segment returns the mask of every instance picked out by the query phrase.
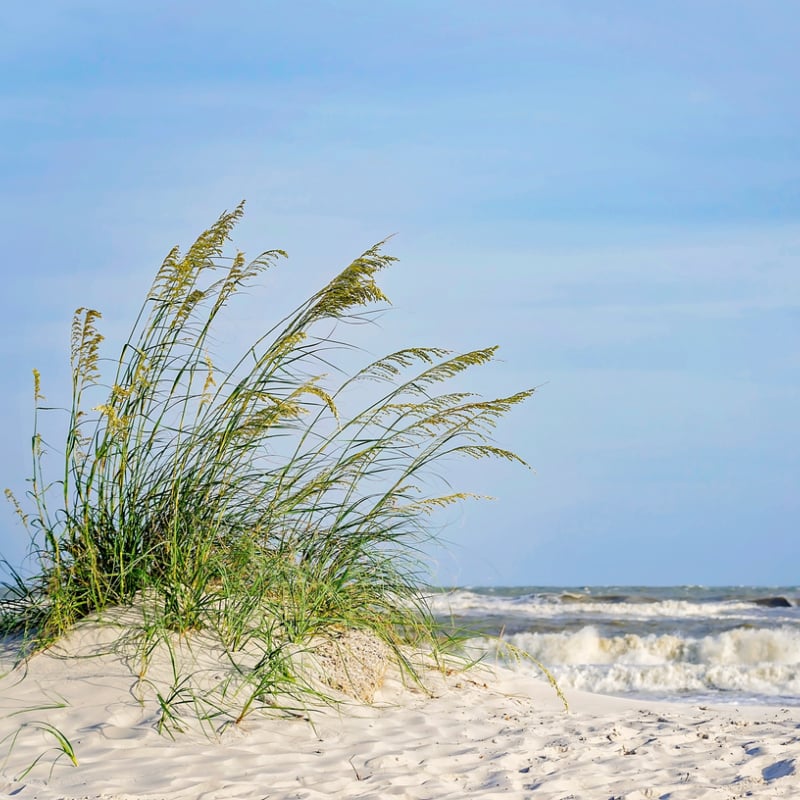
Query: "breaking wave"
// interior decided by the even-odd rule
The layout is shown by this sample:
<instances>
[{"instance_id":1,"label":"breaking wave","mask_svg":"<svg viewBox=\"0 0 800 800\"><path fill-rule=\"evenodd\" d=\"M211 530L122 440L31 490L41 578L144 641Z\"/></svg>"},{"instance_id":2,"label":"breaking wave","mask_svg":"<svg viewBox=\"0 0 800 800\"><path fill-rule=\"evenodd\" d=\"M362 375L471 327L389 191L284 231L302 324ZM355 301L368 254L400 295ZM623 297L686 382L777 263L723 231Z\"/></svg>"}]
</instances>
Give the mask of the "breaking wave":
<instances>
[{"instance_id":1,"label":"breaking wave","mask_svg":"<svg viewBox=\"0 0 800 800\"><path fill-rule=\"evenodd\" d=\"M435 614L459 631L473 631L471 642L490 655L496 647L490 636L497 635L549 668L563 688L660 699L744 703L761 702L800 705L800 587L638 587L547 587L461 588L431 594L430 603Z\"/></svg>"},{"instance_id":2,"label":"breaking wave","mask_svg":"<svg viewBox=\"0 0 800 800\"><path fill-rule=\"evenodd\" d=\"M626 618L637 619L729 617L745 620L759 620L770 614L773 619L783 614L788 619L800 620L800 606L795 597L759 597L744 600L740 599L711 600L665 599L618 596L591 596L565 593L555 594L529 594L518 596L490 595L464 590L432 595L430 602L434 612L440 615L475 616L495 616L551 618L584 616L599 619L606 617L614 619Z\"/></svg>"},{"instance_id":3,"label":"breaking wave","mask_svg":"<svg viewBox=\"0 0 800 800\"><path fill-rule=\"evenodd\" d=\"M632 694L666 698L690 695L694 698L724 699L724 693L735 693L737 701L744 695L754 698L779 698L783 701L800 703L800 630L795 628L753 629L741 628L699 638L670 635L637 635L605 636L595 627L587 626L575 632L555 633L520 633L508 637L508 641L549 668L563 689L576 689L609 694ZM492 647L488 640L483 644L488 650Z\"/></svg>"}]
</instances>

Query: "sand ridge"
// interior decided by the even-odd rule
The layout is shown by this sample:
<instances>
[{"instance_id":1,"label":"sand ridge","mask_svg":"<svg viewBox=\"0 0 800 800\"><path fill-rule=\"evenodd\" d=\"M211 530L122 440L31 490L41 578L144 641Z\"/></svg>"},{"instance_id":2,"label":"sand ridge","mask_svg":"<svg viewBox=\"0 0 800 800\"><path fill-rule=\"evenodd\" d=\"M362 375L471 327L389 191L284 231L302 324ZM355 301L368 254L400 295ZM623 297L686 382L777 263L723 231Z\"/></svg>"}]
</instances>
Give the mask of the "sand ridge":
<instances>
[{"instance_id":1,"label":"sand ridge","mask_svg":"<svg viewBox=\"0 0 800 800\"><path fill-rule=\"evenodd\" d=\"M212 739L191 731L172 740L156 731L157 706L151 698L137 703L128 666L115 656L75 659L46 653L30 660L25 677L16 669L0 680L0 739L26 723L0 773L0 796L41 800L92 798L108 800L222 800L240 798L311 800L326 798L492 798L700 800L704 798L800 797L800 709L773 707L724 708L636 702L571 691L568 714L547 682L504 669L481 668L458 675L429 674L425 689L402 682L398 673L390 669L370 706L353 701L282 719L253 715ZM75 768L57 749L52 734L30 723L39 721L54 725L71 740L80 764ZM19 774L43 751L48 751L26 777ZM11 714L48 703L59 707ZM0 752L5 759L8 739Z\"/></svg>"}]
</instances>

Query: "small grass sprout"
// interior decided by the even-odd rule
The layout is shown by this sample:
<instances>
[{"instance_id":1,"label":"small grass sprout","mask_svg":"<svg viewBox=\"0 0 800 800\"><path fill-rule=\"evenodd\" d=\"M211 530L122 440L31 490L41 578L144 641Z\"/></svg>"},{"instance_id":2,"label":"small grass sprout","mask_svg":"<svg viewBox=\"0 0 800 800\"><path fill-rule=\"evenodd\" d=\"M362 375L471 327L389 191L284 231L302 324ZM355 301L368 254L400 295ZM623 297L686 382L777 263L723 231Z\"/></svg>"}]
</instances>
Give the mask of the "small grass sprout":
<instances>
[{"instance_id":1,"label":"small grass sprout","mask_svg":"<svg viewBox=\"0 0 800 800\"><path fill-rule=\"evenodd\" d=\"M0 745L9 742L6 757L0 769L4 769L12 753L20 735L26 730L38 730L52 737L56 741L54 746L42 752L13 779L20 782L50 753L55 750L58 754L50 766L50 778L58 761L65 756L74 767L80 766L72 743L62 731L46 721L32 720L24 723L0 740Z\"/></svg>"}]
</instances>

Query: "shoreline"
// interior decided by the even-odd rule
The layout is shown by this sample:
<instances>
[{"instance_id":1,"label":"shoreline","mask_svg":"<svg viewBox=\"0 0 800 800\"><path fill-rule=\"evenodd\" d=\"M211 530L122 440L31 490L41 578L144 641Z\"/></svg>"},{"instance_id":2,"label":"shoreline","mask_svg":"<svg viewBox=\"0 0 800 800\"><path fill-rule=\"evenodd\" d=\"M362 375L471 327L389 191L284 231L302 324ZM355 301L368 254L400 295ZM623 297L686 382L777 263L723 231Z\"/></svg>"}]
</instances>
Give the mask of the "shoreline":
<instances>
[{"instance_id":1,"label":"shoreline","mask_svg":"<svg viewBox=\"0 0 800 800\"><path fill-rule=\"evenodd\" d=\"M228 726L213 740L196 733L177 734L175 740L155 732L156 703L151 696L141 704L133 694L131 671L115 656L64 659L48 652L30 660L24 680L20 669L0 679L0 738L9 737L26 722L0 775L0 794L25 799L166 800L260 798L275 800L334 798L559 798L602 798L696 800L701 798L796 797L800 760L800 707L702 706L663 701L641 701L570 690L568 713L547 681L503 668L483 666L447 676L431 672L426 682L429 693L402 681L396 670L389 671L371 706L350 700L339 707L314 708L290 719L249 715L239 726ZM34 722L50 724L65 735L74 748L78 766L72 766L49 731ZM43 752L40 762L23 778L19 774ZM6 759L7 738L0 759ZM168 680L167 673L152 678Z\"/></svg>"},{"instance_id":2,"label":"shoreline","mask_svg":"<svg viewBox=\"0 0 800 800\"><path fill-rule=\"evenodd\" d=\"M548 666L563 688L647 700L662 700L704 704L800 705L800 587L684 587L680 586L550 587L521 586L517 587L461 589L433 597L432 605L440 620L452 619L465 629L471 625L490 634L502 632L503 640ZM491 640L476 643L492 652Z\"/></svg>"}]
</instances>

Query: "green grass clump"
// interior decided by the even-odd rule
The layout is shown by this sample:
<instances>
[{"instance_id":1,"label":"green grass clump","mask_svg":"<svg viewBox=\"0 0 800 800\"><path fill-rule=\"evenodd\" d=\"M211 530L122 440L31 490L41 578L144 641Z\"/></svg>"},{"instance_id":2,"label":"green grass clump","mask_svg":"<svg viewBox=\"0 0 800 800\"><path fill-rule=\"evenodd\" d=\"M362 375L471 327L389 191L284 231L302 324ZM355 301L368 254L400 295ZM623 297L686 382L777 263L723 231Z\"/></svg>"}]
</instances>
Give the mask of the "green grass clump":
<instances>
[{"instance_id":1,"label":"green grass clump","mask_svg":"<svg viewBox=\"0 0 800 800\"><path fill-rule=\"evenodd\" d=\"M437 627L425 601L426 577L420 547L430 536L429 513L468 497L463 493L431 494L427 489L443 460L454 456L522 461L514 453L496 446L489 437L498 419L533 393L529 390L489 401L461 391L439 392L439 385L494 358L496 347L458 354L434 347L413 347L389 354L348 375L331 364L337 356L357 349L330 336L334 326L364 320L371 308L387 301L374 275L395 260L375 245L244 351L236 364L223 369L212 360L214 322L235 295L286 255L273 249L248 262L242 252L225 258L223 249L243 211L242 205L223 215L184 254L173 248L163 263L115 364L110 384L101 383L99 311L77 310L71 334L72 395L61 472L54 482L44 477L40 416L44 411L39 372L34 371L35 419L32 472L25 510L7 491L31 536L37 575L5 585L5 593L20 600L2 619L5 631L21 631L39 647L59 639L85 617L116 607L146 605L147 626L139 640L151 643L155 634L212 632L231 654L256 643L265 655L250 674L287 676L280 642L303 643L330 629L356 628L374 632L398 654L405 642L437 644Z\"/></svg>"}]
</instances>

